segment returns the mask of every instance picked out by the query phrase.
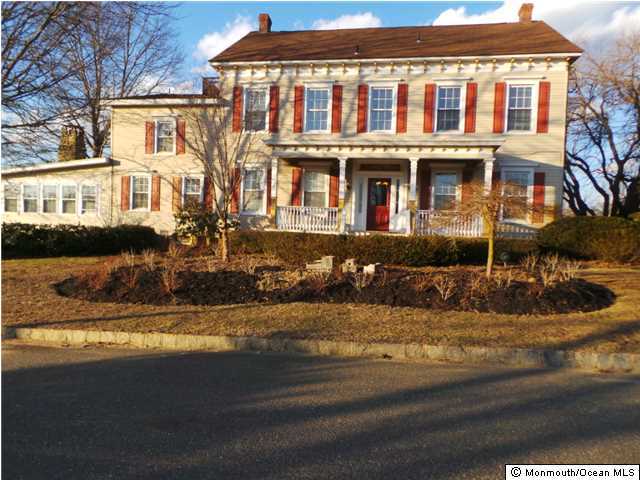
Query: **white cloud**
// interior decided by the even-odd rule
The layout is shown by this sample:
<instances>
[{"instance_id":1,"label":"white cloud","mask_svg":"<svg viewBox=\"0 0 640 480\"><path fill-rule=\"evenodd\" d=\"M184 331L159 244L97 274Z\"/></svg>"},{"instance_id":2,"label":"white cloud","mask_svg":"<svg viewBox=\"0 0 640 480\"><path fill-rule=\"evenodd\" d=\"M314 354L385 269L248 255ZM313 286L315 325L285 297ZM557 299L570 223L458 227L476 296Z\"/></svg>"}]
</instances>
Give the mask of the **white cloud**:
<instances>
[{"instance_id":1,"label":"white cloud","mask_svg":"<svg viewBox=\"0 0 640 480\"><path fill-rule=\"evenodd\" d=\"M533 20L543 20L557 30L574 41L590 42L606 40L615 34L633 28L637 29L640 24L640 6L625 6L618 3L608 2L590 3L579 0L543 0L534 2ZM524 0L505 0L498 8L479 14L469 14L464 7L446 9L433 21L433 25L467 24L480 23L513 22L518 20L518 11Z\"/></svg>"},{"instance_id":2,"label":"white cloud","mask_svg":"<svg viewBox=\"0 0 640 480\"><path fill-rule=\"evenodd\" d=\"M364 12L351 15L343 15L332 20L324 19L315 20L312 25L312 29L319 30L345 29L354 28L381 27L382 23L381 19L370 12Z\"/></svg>"},{"instance_id":3,"label":"white cloud","mask_svg":"<svg viewBox=\"0 0 640 480\"><path fill-rule=\"evenodd\" d=\"M201 60L208 60L224 50L231 45L239 40L251 31L257 29L257 25L248 17L238 16L231 22L226 23L222 31L218 31L205 34L198 42L196 49L194 53L194 57Z\"/></svg>"}]
</instances>

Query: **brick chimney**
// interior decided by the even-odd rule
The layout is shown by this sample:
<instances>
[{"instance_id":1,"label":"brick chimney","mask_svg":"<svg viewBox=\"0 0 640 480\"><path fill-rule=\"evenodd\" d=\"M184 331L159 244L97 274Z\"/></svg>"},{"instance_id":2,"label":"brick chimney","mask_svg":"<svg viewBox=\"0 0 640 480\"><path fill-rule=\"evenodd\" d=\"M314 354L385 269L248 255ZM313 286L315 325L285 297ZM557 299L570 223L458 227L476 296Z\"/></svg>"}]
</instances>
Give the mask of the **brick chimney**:
<instances>
[{"instance_id":1,"label":"brick chimney","mask_svg":"<svg viewBox=\"0 0 640 480\"><path fill-rule=\"evenodd\" d=\"M262 33L266 33L271 32L271 28L272 22L270 17L269 14L265 13L260 13L259 16L259 32Z\"/></svg>"},{"instance_id":2,"label":"brick chimney","mask_svg":"<svg viewBox=\"0 0 640 480\"><path fill-rule=\"evenodd\" d=\"M217 84L217 77L202 77L202 95L204 96L213 98L218 97L219 91Z\"/></svg>"},{"instance_id":3,"label":"brick chimney","mask_svg":"<svg viewBox=\"0 0 640 480\"><path fill-rule=\"evenodd\" d=\"M532 20L532 13L534 5L531 3L525 3L521 5L521 6L518 13L520 22L523 23L531 22Z\"/></svg>"},{"instance_id":4,"label":"brick chimney","mask_svg":"<svg viewBox=\"0 0 640 480\"><path fill-rule=\"evenodd\" d=\"M87 158L84 131L81 127L75 126L63 126L61 132L58 154L58 161L62 162L67 161Z\"/></svg>"}]
</instances>

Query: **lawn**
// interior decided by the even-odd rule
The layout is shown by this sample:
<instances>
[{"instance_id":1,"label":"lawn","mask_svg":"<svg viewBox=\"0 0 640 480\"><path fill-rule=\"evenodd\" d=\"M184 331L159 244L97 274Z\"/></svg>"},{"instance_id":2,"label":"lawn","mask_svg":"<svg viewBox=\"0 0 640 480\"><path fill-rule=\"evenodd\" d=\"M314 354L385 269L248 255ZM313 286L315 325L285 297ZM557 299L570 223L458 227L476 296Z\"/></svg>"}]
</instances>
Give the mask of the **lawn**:
<instances>
[{"instance_id":1,"label":"lawn","mask_svg":"<svg viewBox=\"0 0 640 480\"><path fill-rule=\"evenodd\" d=\"M579 272L581 278L607 286L617 295L616 302L610 307L595 312L554 315L515 315L425 310L418 308L371 305L312 303L262 304L246 304L211 306L158 306L91 302L59 296L53 288L53 284L101 263L105 259L92 257L15 260L2 261L2 321L5 326L37 326L55 328L245 336L249 335L379 342L571 349L611 352L640 352L640 288L640 267L597 267L593 265Z\"/></svg>"}]
</instances>

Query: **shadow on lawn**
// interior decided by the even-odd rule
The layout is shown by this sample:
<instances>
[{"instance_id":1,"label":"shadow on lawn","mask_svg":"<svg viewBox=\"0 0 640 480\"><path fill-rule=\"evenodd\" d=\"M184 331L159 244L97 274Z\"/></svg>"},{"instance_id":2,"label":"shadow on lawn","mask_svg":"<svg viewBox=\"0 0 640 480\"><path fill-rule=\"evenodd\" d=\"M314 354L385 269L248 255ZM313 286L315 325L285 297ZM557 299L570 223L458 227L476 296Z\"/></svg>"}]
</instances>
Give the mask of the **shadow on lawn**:
<instances>
[{"instance_id":1,"label":"shadow on lawn","mask_svg":"<svg viewBox=\"0 0 640 480\"><path fill-rule=\"evenodd\" d=\"M638 445L629 440L640 433L640 411L636 400L640 395L639 381L594 381L593 377L546 370L472 370L450 367L340 359L230 353L195 353L179 355L152 355L11 371L3 373L3 473L9 478L42 478L58 471L61 478L264 478L460 478L501 478L505 463L533 462L552 463L562 448L564 463L629 463L638 456ZM593 443L602 441L600 450Z\"/></svg>"}]
</instances>

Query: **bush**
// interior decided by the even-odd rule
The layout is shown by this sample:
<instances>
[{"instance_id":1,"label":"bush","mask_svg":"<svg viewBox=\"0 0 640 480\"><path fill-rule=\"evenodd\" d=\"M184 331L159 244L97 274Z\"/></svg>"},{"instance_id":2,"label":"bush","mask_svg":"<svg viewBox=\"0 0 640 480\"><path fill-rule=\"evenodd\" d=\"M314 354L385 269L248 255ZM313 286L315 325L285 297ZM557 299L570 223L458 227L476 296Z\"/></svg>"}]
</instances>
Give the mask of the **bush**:
<instances>
[{"instance_id":1,"label":"bush","mask_svg":"<svg viewBox=\"0 0 640 480\"><path fill-rule=\"evenodd\" d=\"M113 227L95 227L75 225L38 225L15 223L2 223L2 258L39 257L72 256L109 255L131 250L138 251L148 248L156 248L160 242L160 238L151 227L124 225Z\"/></svg>"},{"instance_id":2,"label":"bush","mask_svg":"<svg viewBox=\"0 0 640 480\"><path fill-rule=\"evenodd\" d=\"M218 214L206 208L199 204L190 203L180 208L174 215L176 226L175 230L178 237L214 238L217 233L218 229Z\"/></svg>"},{"instance_id":3,"label":"bush","mask_svg":"<svg viewBox=\"0 0 640 480\"><path fill-rule=\"evenodd\" d=\"M383 235L357 236L255 231L237 231L232 233L230 242L234 254L271 254L288 263L300 265L315 260L324 255L333 255L339 263L348 258L356 258L359 263L378 263L410 266L424 266L429 265L440 266L460 264L481 264L486 262L487 243L486 239L465 239L436 236L401 236ZM496 247L498 251L509 251L513 260L535 249L535 243L518 240L501 240Z\"/></svg>"},{"instance_id":4,"label":"bush","mask_svg":"<svg viewBox=\"0 0 640 480\"><path fill-rule=\"evenodd\" d=\"M640 223L618 217L566 217L551 223L542 228L538 237L539 248L544 252L554 252L575 258L601 260L619 262L627 262L640 260Z\"/></svg>"}]
</instances>

